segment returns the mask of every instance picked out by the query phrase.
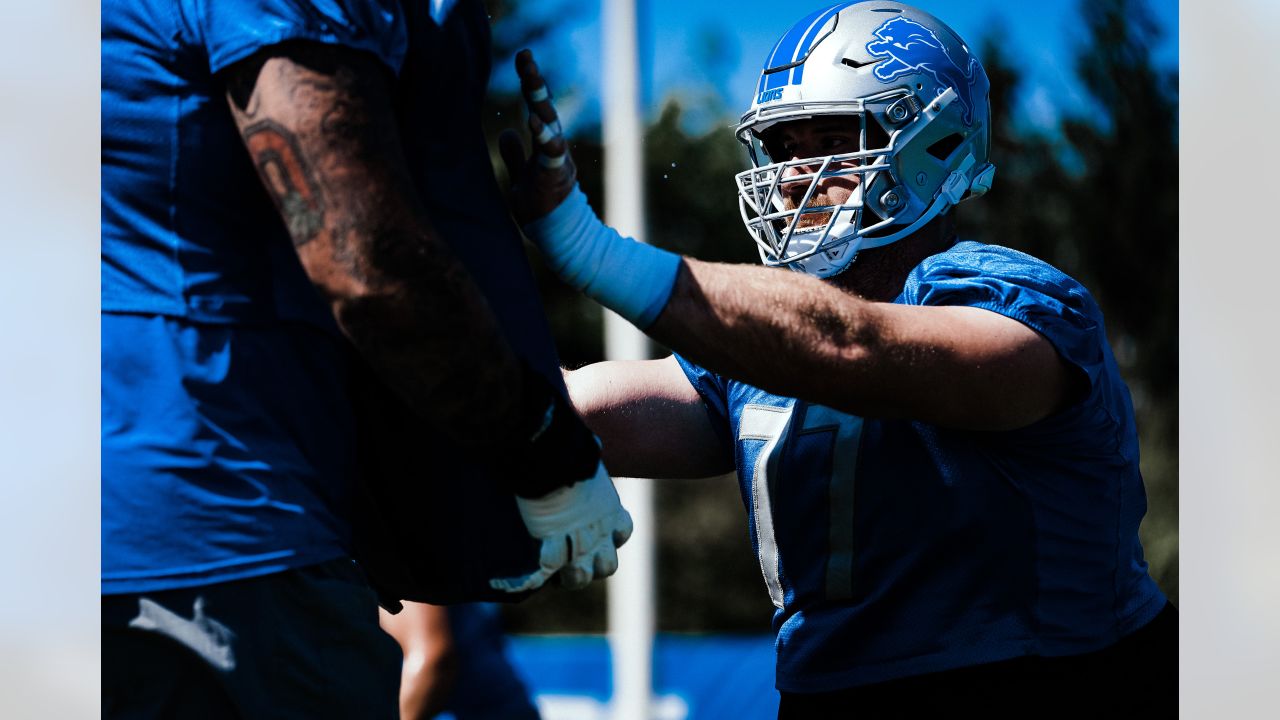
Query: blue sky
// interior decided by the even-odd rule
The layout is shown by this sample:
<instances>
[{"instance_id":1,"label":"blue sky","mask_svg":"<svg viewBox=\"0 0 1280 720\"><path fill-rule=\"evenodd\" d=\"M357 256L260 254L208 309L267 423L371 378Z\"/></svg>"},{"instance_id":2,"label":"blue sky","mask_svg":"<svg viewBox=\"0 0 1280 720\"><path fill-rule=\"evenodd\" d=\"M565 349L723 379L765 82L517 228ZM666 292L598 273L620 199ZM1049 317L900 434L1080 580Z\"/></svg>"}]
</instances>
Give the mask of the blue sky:
<instances>
[{"instance_id":1,"label":"blue sky","mask_svg":"<svg viewBox=\"0 0 1280 720\"><path fill-rule=\"evenodd\" d=\"M745 0L729 3L700 0L637 0L642 26L641 48L647 56L646 101L651 114L659 109L663 100L673 95L686 99L685 105L705 105L706 100L718 98L728 118L744 111L765 55L790 25L813 9L831 4L830 0L803 2L772 2ZM916 0L915 5L940 17L975 47L987 33L999 32L1011 56L1022 63L1027 81L1018 107L1024 120L1048 129L1056 124L1058 109L1077 106L1085 100L1073 76L1074 48L1083 41L1084 31L1078 12L1079 0L1037 0L1033 2L1009 2L1005 0ZM535 49L557 87L561 110L570 126L591 124L598 116L601 46L598 3L547 3L528 10L531 14L554 12L558 17L553 34ZM1178 66L1178 5L1176 0L1146 0L1165 35L1152 52L1157 63L1166 67ZM700 130L723 119L707 112L690 116L691 129ZM497 67L492 81L496 87L510 87L515 77L509 68Z\"/></svg>"}]
</instances>

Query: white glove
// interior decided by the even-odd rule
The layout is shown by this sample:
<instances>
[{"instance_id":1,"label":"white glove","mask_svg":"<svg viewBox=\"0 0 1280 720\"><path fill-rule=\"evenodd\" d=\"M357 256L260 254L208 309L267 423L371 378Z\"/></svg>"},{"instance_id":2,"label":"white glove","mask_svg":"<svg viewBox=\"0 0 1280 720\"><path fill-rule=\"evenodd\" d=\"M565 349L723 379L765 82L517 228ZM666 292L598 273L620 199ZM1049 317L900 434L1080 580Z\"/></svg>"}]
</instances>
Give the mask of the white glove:
<instances>
[{"instance_id":1,"label":"white glove","mask_svg":"<svg viewBox=\"0 0 1280 720\"><path fill-rule=\"evenodd\" d=\"M531 535L541 541L540 567L528 575L511 578L496 578L489 580L492 587L506 592L517 593L538 588L557 572L561 572L561 585L572 589L584 587L594 578L604 578L614 573L618 566L617 548L626 542L633 530L632 518L620 502L617 491L601 462L594 476L536 499L516 498L521 515Z\"/></svg>"}]
</instances>

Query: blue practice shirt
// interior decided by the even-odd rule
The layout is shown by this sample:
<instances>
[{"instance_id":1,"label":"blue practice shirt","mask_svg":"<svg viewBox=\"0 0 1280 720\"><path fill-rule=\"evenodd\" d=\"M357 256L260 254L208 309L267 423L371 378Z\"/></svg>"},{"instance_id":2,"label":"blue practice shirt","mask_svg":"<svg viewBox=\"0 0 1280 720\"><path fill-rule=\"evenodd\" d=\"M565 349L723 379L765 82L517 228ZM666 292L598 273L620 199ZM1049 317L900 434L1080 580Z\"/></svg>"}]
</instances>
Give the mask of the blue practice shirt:
<instances>
[{"instance_id":1,"label":"blue practice shirt","mask_svg":"<svg viewBox=\"0 0 1280 720\"><path fill-rule=\"evenodd\" d=\"M949 430L921 422L856 417L809 402L778 396L705 370L677 356L736 464L752 538L776 612L777 688L790 692L819 692L1029 655L1070 655L1101 649L1153 619L1166 600L1148 573L1137 531L1146 509L1132 404L1108 345L1100 311L1085 287L1040 260L1008 248L963 241L914 268L896 304L976 306L1016 319L1048 338L1061 356L1089 379L1085 399L1032 425L1008 433Z\"/></svg>"},{"instance_id":2,"label":"blue practice shirt","mask_svg":"<svg viewBox=\"0 0 1280 720\"><path fill-rule=\"evenodd\" d=\"M352 418L345 392L344 343L328 310L306 277L281 218L264 190L230 115L221 70L267 46L294 39L339 45L376 56L396 78L394 102L411 177L434 226L472 274L515 350L558 385L558 364L517 229L505 211L481 128L480 110L489 74L489 20L480 2L402 3L395 0L112 0L102 12L102 592L143 592L243 578L328 560L351 552L347 506L354 471ZM449 455L449 484L488 481L480 465ZM438 438L422 438L424 459L451 453Z\"/></svg>"}]
</instances>

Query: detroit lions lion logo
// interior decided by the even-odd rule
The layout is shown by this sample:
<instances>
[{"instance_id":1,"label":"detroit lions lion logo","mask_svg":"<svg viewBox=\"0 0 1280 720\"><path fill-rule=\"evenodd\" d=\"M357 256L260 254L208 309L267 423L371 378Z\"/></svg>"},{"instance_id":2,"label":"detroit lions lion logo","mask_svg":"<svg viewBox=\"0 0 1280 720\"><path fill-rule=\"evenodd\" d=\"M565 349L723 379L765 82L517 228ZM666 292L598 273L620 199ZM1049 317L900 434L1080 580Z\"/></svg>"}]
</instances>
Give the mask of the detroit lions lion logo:
<instances>
[{"instance_id":1,"label":"detroit lions lion logo","mask_svg":"<svg viewBox=\"0 0 1280 720\"><path fill-rule=\"evenodd\" d=\"M911 72L930 73L942 86L954 88L964 111L964 122L967 126L972 121L973 99L973 87L979 66L976 59L966 54L959 62L948 53L944 45L930 29L908 18L895 17L882 24L873 34L877 39L868 43L865 48L874 57L889 59L875 67L874 75L884 83Z\"/></svg>"}]
</instances>

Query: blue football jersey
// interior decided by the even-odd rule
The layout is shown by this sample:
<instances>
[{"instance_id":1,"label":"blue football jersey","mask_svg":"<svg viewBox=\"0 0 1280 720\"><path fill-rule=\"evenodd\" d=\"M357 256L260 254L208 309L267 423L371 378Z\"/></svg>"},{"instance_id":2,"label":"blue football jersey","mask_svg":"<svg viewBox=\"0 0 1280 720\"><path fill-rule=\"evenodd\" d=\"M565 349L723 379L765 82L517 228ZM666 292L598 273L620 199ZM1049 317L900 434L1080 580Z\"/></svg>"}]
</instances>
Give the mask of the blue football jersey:
<instances>
[{"instance_id":1,"label":"blue football jersey","mask_svg":"<svg viewBox=\"0 0 1280 720\"><path fill-rule=\"evenodd\" d=\"M1147 572L1137 533L1146 507L1131 400L1107 343L1100 311L1084 287L1047 264L1015 250L964 241L913 269L897 304L977 306L1011 317L1035 329L1088 378L1088 395L1074 405L1029 426L1008 433L952 430L920 422L858 417L813 403L779 396L708 371L676 356L735 461L752 540L775 612L778 689L789 692L820 692L1022 656L1079 654L1105 647L1154 618L1166 600Z\"/></svg>"},{"instance_id":2,"label":"blue football jersey","mask_svg":"<svg viewBox=\"0 0 1280 720\"><path fill-rule=\"evenodd\" d=\"M518 230L505 209L481 126L481 107L490 71L490 21L481 2L403 2L399 0L111 0L102 11L102 593L145 592L240 579L316 563L351 553L350 510L356 463L355 422L347 393L346 346L323 298L312 287L235 126L226 98L225 70L259 50L289 40L341 46L379 60L393 80L394 104L408 171L436 231L450 245L483 293L512 348L553 383L562 383L557 358ZM494 561L536 568L538 547L520 521L513 497L482 459L459 452L437 434L423 436L413 449L423 460L421 488L435 500L422 516L423 533L439 531L453 567L472 573L441 572L442 591L489 590L485 576ZM455 523L442 530L432 516Z\"/></svg>"}]
</instances>

